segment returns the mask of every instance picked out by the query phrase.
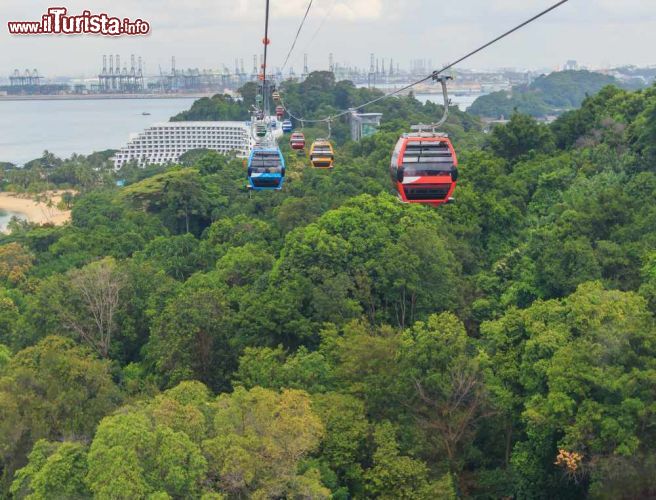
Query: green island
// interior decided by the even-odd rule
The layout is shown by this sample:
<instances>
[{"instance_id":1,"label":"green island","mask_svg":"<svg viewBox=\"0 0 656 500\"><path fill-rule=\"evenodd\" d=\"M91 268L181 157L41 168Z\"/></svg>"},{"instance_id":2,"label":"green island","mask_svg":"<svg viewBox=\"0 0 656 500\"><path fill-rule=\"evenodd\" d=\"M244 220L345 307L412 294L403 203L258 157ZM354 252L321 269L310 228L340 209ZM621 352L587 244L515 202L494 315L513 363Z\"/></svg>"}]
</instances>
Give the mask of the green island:
<instances>
[{"instance_id":1,"label":"green island","mask_svg":"<svg viewBox=\"0 0 656 500\"><path fill-rule=\"evenodd\" d=\"M499 91L479 97L468 110L471 114L483 117L496 119L505 118L510 118L513 113L517 112L541 118L558 115L566 111L578 108L586 97L595 94L607 85L620 86L630 90L636 90L643 86L641 81L633 79L623 83L611 76L585 70L568 70L539 76L529 84L514 86L511 91Z\"/></svg>"}]
</instances>

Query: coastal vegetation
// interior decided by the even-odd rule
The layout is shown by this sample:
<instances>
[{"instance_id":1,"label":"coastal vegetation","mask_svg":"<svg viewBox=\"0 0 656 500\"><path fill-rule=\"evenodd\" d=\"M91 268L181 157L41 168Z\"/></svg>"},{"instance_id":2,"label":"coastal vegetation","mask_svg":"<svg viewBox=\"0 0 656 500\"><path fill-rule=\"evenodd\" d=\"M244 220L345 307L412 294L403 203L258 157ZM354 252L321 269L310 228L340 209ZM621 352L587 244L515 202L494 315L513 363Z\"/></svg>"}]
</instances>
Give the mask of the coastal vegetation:
<instances>
[{"instance_id":1,"label":"coastal vegetation","mask_svg":"<svg viewBox=\"0 0 656 500\"><path fill-rule=\"evenodd\" d=\"M472 114L483 117L498 119L504 117L508 118L515 112L526 114L537 118L560 114L564 111L578 108L588 95L594 95L607 85L622 86L615 77L585 70L568 70L540 76L529 84L514 86L511 91L500 91L479 97L468 110ZM635 82L629 85L635 87Z\"/></svg>"},{"instance_id":2,"label":"coastal vegetation","mask_svg":"<svg viewBox=\"0 0 656 500\"><path fill-rule=\"evenodd\" d=\"M511 113L509 123L484 134L477 119L455 109L446 126L461 157L456 202L437 209L398 203L388 180L389 155L400 133L414 123L435 121L443 112L437 104L422 104L411 96L385 100L370 109L385 112L381 131L357 143L349 141L347 122L334 123L335 171L317 171L283 144L289 168L284 191L248 194L243 161L203 150L186 155L180 165L109 168L107 153L61 161L47 154L21 171L4 170L4 185L22 189L73 188L71 222L62 226L21 223L0 239L0 498L51 498L336 498L414 499L459 498L649 498L656 495L656 210L656 86L635 92L608 85L548 126L525 114ZM283 94L290 108L311 119L363 102L375 94L317 72L303 83L285 83ZM243 102L220 97L195 102L184 119L238 119L249 104L247 88ZM310 139L327 132L318 127L304 129Z\"/></svg>"}]
</instances>

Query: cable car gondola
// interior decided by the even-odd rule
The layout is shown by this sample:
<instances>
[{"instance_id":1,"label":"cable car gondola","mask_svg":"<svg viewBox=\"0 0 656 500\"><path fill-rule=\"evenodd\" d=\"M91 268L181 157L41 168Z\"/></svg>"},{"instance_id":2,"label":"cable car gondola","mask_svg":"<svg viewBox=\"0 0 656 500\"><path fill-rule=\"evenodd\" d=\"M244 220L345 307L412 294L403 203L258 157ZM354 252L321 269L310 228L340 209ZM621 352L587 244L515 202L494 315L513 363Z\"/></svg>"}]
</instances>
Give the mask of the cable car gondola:
<instances>
[{"instance_id":1,"label":"cable car gondola","mask_svg":"<svg viewBox=\"0 0 656 500\"><path fill-rule=\"evenodd\" d=\"M273 101L276 103L279 103L281 100L280 94L278 91L274 91L272 94Z\"/></svg>"},{"instance_id":2,"label":"cable car gondola","mask_svg":"<svg viewBox=\"0 0 656 500\"><path fill-rule=\"evenodd\" d=\"M284 120L282 123L282 130L284 133L288 133L292 132L293 128L293 124L292 124L291 120Z\"/></svg>"},{"instance_id":3,"label":"cable car gondola","mask_svg":"<svg viewBox=\"0 0 656 500\"><path fill-rule=\"evenodd\" d=\"M256 191L273 190L281 190L283 185L285 174L285 164L283 156L279 148L254 148L251 152L248 161L248 168L247 172L248 178L248 188Z\"/></svg>"},{"instance_id":4,"label":"cable car gondola","mask_svg":"<svg viewBox=\"0 0 656 500\"><path fill-rule=\"evenodd\" d=\"M305 135L301 132L294 132L291 136L290 141L290 145L293 150L305 150Z\"/></svg>"},{"instance_id":5,"label":"cable car gondola","mask_svg":"<svg viewBox=\"0 0 656 500\"><path fill-rule=\"evenodd\" d=\"M450 140L446 134L418 132L405 134L398 141L391 159L390 173L400 199L407 203L419 203L437 206L452 201L452 197L458 176L457 159L456 153Z\"/></svg>"},{"instance_id":6,"label":"cable car gondola","mask_svg":"<svg viewBox=\"0 0 656 500\"><path fill-rule=\"evenodd\" d=\"M444 114L438 123L431 125L420 125L412 127L415 132L402 135L398 141L392 155L390 167L390 174L400 200L406 203L417 203L438 206L453 200L452 195L455 189L458 176L458 162L455 150L447 134L437 132L436 129L440 128L447 120L449 111L449 104L447 82L452 77L434 77L441 84L444 102Z\"/></svg>"},{"instance_id":7,"label":"cable car gondola","mask_svg":"<svg viewBox=\"0 0 656 500\"><path fill-rule=\"evenodd\" d=\"M257 121L255 125L255 136L261 139L267 136L267 126L265 122L263 121Z\"/></svg>"},{"instance_id":8,"label":"cable car gondola","mask_svg":"<svg viewBox=\"0 0 656 500\"><path fill-rule=\"evenodd\" d=\"M275 110L276 114L276 117L280 120L282 120L284 117L285 110L284 109L282 106L277 106Z\"/></svg>"},{"instance_id":9,"label":"cable car gondola","mask_svg":"<svg viewBox=\"0 0 656 500\"><path fill-rule=\"evenodd\" d=\"M330 141L323 139L318 139L312 143L310 151L310 160L314 168L330 169L334 167L334 151Z\"/></svg>"}]
</instances>

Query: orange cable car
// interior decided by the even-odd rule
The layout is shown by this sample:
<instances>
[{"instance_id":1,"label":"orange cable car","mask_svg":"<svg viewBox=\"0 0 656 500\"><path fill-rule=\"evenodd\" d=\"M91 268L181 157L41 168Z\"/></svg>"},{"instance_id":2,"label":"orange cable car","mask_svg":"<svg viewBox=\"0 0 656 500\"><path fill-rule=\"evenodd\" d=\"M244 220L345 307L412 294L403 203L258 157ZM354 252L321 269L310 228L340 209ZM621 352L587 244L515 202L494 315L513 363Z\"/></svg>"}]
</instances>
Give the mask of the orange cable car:
<instances>
[{"instance_id":1,"label":"orange cable car","mask_svg":"<svg viewBox=\"0 0 656 500\"><path fill-rule=\"evenodd\" d=\"M452 201L452 196L455 189L458 176L458 162L456 153L450 140L446 134L418 132L403 135L398 141L391 159L390 173L400 200L407 203L419 203L437 206Z\"/></svg>"},{"instance_id":2,"label":"orange cable car","mask_svg":"<svg viewBox=\"0 0 656 500\"><path fill-rule=\"evenodd\" d=\"M458 176L458 161L456 152L447 134L436 132L448 119L449 105L448 92L446 82L452 77L435 75L434 79L441 84L444 101L444 113L439 122L431 125L419 125L412 127L413 132L404 134L399 138L392 155L390 166L390 174L395 188L401 201L407 203L417 203L438 206L453 201L452 195L456 187Z\"/></svg>"}]
</instances>

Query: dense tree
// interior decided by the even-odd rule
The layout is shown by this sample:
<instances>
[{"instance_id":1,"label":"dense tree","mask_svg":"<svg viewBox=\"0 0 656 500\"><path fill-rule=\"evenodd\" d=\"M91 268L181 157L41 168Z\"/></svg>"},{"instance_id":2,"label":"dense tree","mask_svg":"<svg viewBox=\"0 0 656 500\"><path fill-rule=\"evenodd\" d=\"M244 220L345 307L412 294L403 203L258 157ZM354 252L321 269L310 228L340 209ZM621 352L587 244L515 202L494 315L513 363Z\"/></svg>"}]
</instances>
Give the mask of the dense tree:
<instances>
[{"instance_id":1,"label":"dense tree","mask_svg":"<svg viewBox=\"0 0 656 500\"><path fill-rule=\"evenodd\" d=\"M216 402L216 414L214 418L215 437L204 442L203 449L211 465L210 474L214 479L218 488L233 497L245 495L255 498L265 498L287 496L296 497L329 498L329 490L323 487L311 469L300 476L298 472L299 460L318 447L320 439L324 432L324 427L320 419L313 413L309 396L302 391L286 390L279 394L258 387L248 391L238 387L234 393L221 395ZM314 492L310 495L305 494L308 490Z\"/></svg>"},{"instance_id":2,"label":"dense tree","mask_svg":"<svg viewBox=\"0 0 656 500\"><path fill-rule=\"evenodd\" d=\"M394 433L394 429L389 422L382 422L376 430L374 439L376 448L373 458L373 466L366 474L368 495L373 498L390 499L413 499L422 500L432 498L454 499L456 496L451 479L447 476L441 481L432 483L428 480L429 472L425 464L419 461L400 454Z\"/></svg>"},{"instance_id":3,"label":"dense tree","mask_svg":"<svg viewBox=\"0 0 656 500\"><path fill-rule=\"evenodd\" d=\"M365 411L363 402L351 396L330 392L313 396L312 408L321 418L325 428L325 435L320 447L320 455L348 488L351 492L360 493L363 486L363 472L361 464L365 461L369 426L365 416Z\"/></svg>"},{"instance_id":4,"label":"dense tree","mask_svg":"<svg viewBox=\"0 0 656 500\"><path fill-rule=\"evenodd\" d=\"M153 493L159 494L166 493L171 497L184 498L198 495L207 466L198 446L183 432L177 432L166 426L154 424L144 414L136 413L106 417L100 424L89 451L87 481L92 492L98 497L119 497L142 498Z\"/></svg>"},{"instance_id":5,"label":"dense tree","mask_svg":"<svg viewBox=\"0 0 656 500\"><path fill-rule=\"evenodd\" d=\"M153 364L155 371L161 377L163 385L170 386L175 385L182 380L197 379L216 389L227 388L229 375L235 368L239 346L238 339L231 334L230 313L225 295L221 289L213 285L211 278L198 276L196 280L186 283L179 293L168 301L161 313L153 322L150 339L146 348L148 360Z\"/></svg>"},{"instance_id":6,"label":"dense tree","mask_svg":"<svg viewBox=\"0 0 656 500\"><path fill-rule=\"evenodd\" d=\"M553 151L554 147L554 140L551 132L548 127L539 124L534 120L528 116L514 113L506 126L494 128L490 139L490 146L497 155L510 161L515 161L521 157L532 152L537 153L548 153Z\"/></svg>"},{"instance_id":7,"label":"dense tree","mask_svg":"<svg viewBox=\"0 0 656 500\"><path fill-rule=\"evenodd\" d=\"M28 458L28 464L16 472L11 488L11 492L15 498L28 498L36 500L44 500L50 498L82 499L89 497L90 492L85 483L85 478L87 471L87 459L85 446L81 443L69 442L60 443L47 441L42 439L36 442Z\"/></svg>"},{"instance_id":8,"label":"dense tree","mask_svg":"<svg viewBox=\"0 0 656 500\"><path fill-rule=\"evenodd\" d=\"M150 212L160 213L165 220L172 220L173 224L168 227L175 233L189 233L193 227L197 233L201 231L207 220L211 218L211 212L217 200L212 200L212 193L199 175L198 171L194 169L176 169L159 174L127 187L123 194L127 198L140 205Z\"/></svg>"},{"instance_id":9,"label":"dense tree","mask_svg":"<svg viewBox=\"0 0 656 500\"><path fill-rule=\"evenodd\" d=\"M0 247L0 280L8 284L16 284L25 278L33 264L33 257L29 251L17 243L10 243Z\"/></svg>"},{"instance_id":10,"label":"dense tree","mask_svg":"<svg viewBox=\"0 0 656 500\"><path fill-rule=\"evenodd\" d=\"M243 101L235 99L229 95L217 94L208 99L208 97L202 98L194 102L190 110L182 112L172 118L171 121L201 121L214 120L243 121L249 119L250 104L254 104L254 94L252 100L248 94L248 90L253 87L249 86L241 89L241 93L246 94Z\"/></svg>"},{"instance_id":11,"label":"dense tree","mask_svg":"<svg viewBox=\"0 0 656 500\"><path fill-rule=\"evenodd\" d=\"M158 237L149 242L143 250L136 255L136 260L141 263L148 262L156 269L161 269L175 279L184 281L195 272L206 268L209 258L200 246L199 241L187 232L183 235L168 237Z\"/></svg>"},{"instance_id":12,"label":"dense tree","mask_svg":"<svg viewBox=\"0 0 656 500\"><path fill-rule=\"evenodd\" d=\"M403 394L412 395L414 389L415 395L410 404L429 444L430 455L444 455L451 469L455 472L461 468L460 460L473 441L478 420L488 414L491 406L483 374L483 361L477 359L461 322L449 312L429 317L427 323L419 322L405 332L399 358L403 366L402 376L407 378Z\"/></svg>"},{"instance_id":13,"label":"dense tree","mask_svg":"<svg viewBox=\"0 0 656 500\"><path fill-rule=\"evenodd\" d=\"M294 286L305 287L312 285L312 297L302 311L304 316L321 321L345 322L365 313L374 321L381 319L403 326L430 308L453 306L458 299L454 281L457 265L450 251L447 237L438 233L442 221L438 215L417 210L412 218L391 198L362 196L336 211L326 214L316 222L289 235L281 252L281 261L275 270L273 279L279 281L285 288Z\"/></svg>"},{"instance_id":14,"label":"dense tree","mask_svg":"<svg viewBox=\"0 0 656 500\"><path fill-rule=\"evenodd\" d=\"M0 449L5 472L5 480L10 480L13 467L21 462L36 440L90 439L99 419L113 409L120 400L120 395L111 378L108 364L97 360L85 349L75 346L72 341L59 337L48 337L36 345L19 352L10 360L0 376L0 398L3 403L0 407L2 427L0 434Z\"/></svg>"},{"instance_id":15,"label":"dense tree","mask_svg":"<svg viewBox=\"0 0 656 500\"><path fill-rule=\"evenodd\" d=\"M521 413L521 421L525 434L515 446L513 465L519 473L520 481L519 489L529 495L546 488L558 488L558 476L571 478L571 485L594 478L593 487L613 486L626 480L623 475L594 477L598 467L605 468L609 459L619 464L625 459L627 474L631 474L634 458L654 451L640 447L652 439L650 427L644 423L653 418L649 410L642 411L652 405L655 395L648 387L653 387L653 355L651 351L655 334L653 320L642 300L634 294L603 290L597 283L580 286L576 293L564 300L538 303L523 311L513 310L497 322L484 325L483 332L492 347L493 358L506 387L514 396L515 404L508 410ZM558 449L578 455L575 466L557 462ZM639 496L640 486L638 482L635 492Z\"/></svg>"}]
</instances>

